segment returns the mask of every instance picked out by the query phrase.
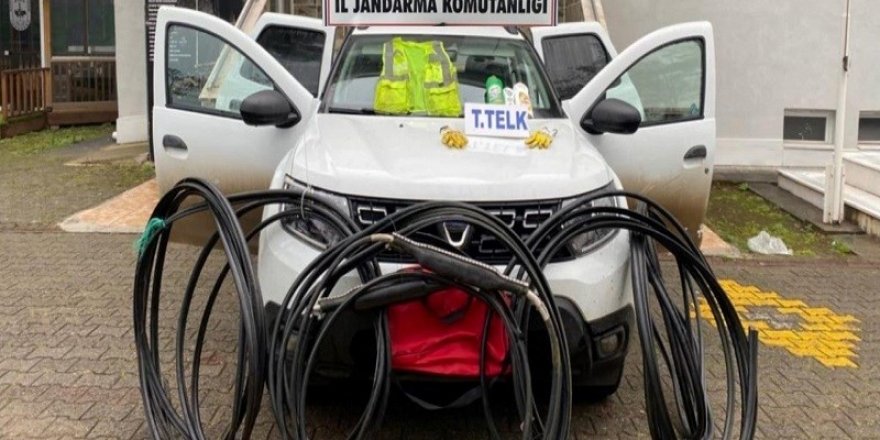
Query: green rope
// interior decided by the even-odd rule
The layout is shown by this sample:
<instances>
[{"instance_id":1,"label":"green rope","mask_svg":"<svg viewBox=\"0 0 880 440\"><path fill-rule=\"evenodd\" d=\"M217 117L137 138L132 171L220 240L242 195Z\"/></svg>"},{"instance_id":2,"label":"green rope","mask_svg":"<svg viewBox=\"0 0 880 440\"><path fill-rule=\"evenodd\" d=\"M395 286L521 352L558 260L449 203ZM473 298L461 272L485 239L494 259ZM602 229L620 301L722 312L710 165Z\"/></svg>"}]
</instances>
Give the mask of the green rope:
<instances>
[{"instance_id":1,"label":"green rope","mask_svg":"<svg viewBox=\"0 0 880 440\"><path fill-rule=\"evenodd\" d=\"M166 223L163 219L154 217L148 221L142 234L134 243L134 249L137 254L138 258L141 258L149 245L160 231L166 227Z\"/></svg>"}]
</instances>

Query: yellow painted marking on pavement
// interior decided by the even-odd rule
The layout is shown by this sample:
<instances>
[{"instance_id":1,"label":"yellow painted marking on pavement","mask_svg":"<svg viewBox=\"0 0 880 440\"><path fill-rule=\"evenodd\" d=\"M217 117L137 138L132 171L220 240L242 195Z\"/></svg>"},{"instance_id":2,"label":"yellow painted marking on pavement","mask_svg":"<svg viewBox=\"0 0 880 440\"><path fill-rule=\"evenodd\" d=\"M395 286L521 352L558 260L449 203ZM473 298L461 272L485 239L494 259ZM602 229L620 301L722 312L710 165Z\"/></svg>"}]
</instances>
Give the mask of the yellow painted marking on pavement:
<instances>
[{"instance_id":1,"label":"yellow painted marking on pavement","mask_svg":"<svg viewBox=\"0 0 880 440\"><path fill-rule=\"evenodd\" d=\"M766 345L783 348L793 355L800 357L810 357L830 368L857 368L856 343L860 341L858 324L860 321L853 315L839 314L827 307L811 307L803 301L795 299L787 299L775 292L765 292L754 286L741 285L734 280L719 280L739 315L744 326L754 328L758 333L759 340ZM716 324L708 303L701 299L699 306L700 316L714 326ZM697 315L692 311L692 317Z\"/></svg>"}]
</instances>

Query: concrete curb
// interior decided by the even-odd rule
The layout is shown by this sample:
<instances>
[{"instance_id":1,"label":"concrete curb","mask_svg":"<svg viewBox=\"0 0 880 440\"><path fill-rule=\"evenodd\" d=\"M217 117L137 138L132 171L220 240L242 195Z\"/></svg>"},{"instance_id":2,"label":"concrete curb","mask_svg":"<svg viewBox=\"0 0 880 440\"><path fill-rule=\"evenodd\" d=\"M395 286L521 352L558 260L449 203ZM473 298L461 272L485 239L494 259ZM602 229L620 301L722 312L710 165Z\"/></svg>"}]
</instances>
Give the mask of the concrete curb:
<instances>
[{"instance_id":1,"label":"concrete curb","mask_svg":"<svg viewBox=\"0 0 880 440\"><path fill-rule=\"evenodd\" d=\"M69 217L58 224L61 229L67 232L114 233L141 233L154 207L158 201L158 188L155 178L128 190L94 207L79 212Z\"/></svg>"}]
</instances>

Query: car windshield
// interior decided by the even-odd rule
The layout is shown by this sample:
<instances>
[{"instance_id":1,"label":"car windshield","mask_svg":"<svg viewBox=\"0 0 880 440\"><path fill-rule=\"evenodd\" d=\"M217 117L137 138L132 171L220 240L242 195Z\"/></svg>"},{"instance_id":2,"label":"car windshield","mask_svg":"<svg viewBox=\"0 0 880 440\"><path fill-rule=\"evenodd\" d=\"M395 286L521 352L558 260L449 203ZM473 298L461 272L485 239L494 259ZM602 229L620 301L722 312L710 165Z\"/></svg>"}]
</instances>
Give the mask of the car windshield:
<instances>
[{"instance_id":1,"label":"car windshield","mask_svg":"<svg viewBox=\"0 0 880 440\"><path fill-rule=\"evenodd\" d=\"M556 118L562 115L545 76L533 52L524 40L444 35L403 35L397 41L424 43L436 48L440 42L457 74L458 94L462 110L465 103L486 103L486 82L492 75L500 80L504 88L513 88L518 82L526 86L535 118ZM377 97L378 86L383 67L384 46L396 40L394 35L357 35L352 37L341 56L341 64L332 78L325 95L325 109L329 112L363 114L384 114L420 116L432 116L431 112L412 108L417 106L409 105L407 111L391 111L381 108L384 98ZM451 117L448 113L442 117ZM412 87L412 80L407 87Z\"/></svg>"}]
</instances>

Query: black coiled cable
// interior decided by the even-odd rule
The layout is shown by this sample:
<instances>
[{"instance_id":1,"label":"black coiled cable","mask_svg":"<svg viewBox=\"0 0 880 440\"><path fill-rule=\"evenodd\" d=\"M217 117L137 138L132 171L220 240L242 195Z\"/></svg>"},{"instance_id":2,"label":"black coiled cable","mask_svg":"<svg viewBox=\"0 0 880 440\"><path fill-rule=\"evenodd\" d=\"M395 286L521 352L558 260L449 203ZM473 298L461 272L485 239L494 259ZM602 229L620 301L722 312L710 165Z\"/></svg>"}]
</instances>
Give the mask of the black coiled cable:
<instances>
[{"instance_id":1,"label":"black coiled cable","mask_svg":"<svg viewBox=\"0 0 880 440\"><path fill-rule=\"evenodd\" d=\"M715 318L724 351L728 387L727 410L722 437L733 436L735 393L740 396L739 438L750 438L754 435L757 403L755 334L745 335L737 315L698 249L668 212L639 195L622 192L593 193L567 205L540 226L524 243L497 218L467 203L427 202L401 210L360 232L351 220L320 200L298 190L272 190L238 194L225 199L211 184L188 178L163 197L152 216L164 220L164 228L148 240L137 266L134 290L135 336L144 409L152 436L205 439L199 408L199 361L213 304L225 279L231 272L237 293L241 320L231 418L224 438L250 437L265 382L282 438L307 439L305 415L309 377L314 369L315 351L339 314L378 284L416 278L457 287L486 302L508 330L515 399L521 417L523 438L568 438L571 408L571 373L567 357L555 364L545 409L537 409L523 335L530 305L519 297L508 307L498 296L452 280L428 274L382 274L375 257L386 244L370 242L371 235L395 233L405 236L446 221L466 222L494 236L513 256L504 273L528 282L537 297L547 306L549 339L560 347L567 347L560 316L542 270L575 234L602 229L625 229L631 231L633 291L645 373L645 393L650 427L654 438L711 438L713 423L705 389L701 326L692 324L689 311L696 308L698 294L706 300ZM312 261L293 284L282 305L282 316L267 324L246 242L272 223L296 215L318 216L346 237ZM175 347L179 410L174 405L162 380L158 343L158 307L168 239L174 221L205 211L212 213L218 232L203 246L182 299ZM384 413L390 386L390 350L385 312L378 311L373 322L377 349L370 395L366 408L347 438L366 438L377 434ZM209 253L220 242L228 261L216 278L200 320L189 379L184 368L184 333L195 289ZM338 279L354 270L364 284L329 314L312 313L320 301L327 301ZM657 242L675 256L683 295L679 306L667 289L653 242ZM236 218L273 203L286 208L267 218L245 236ZM594 201L602 197L628 197L641 203L640 211L594 206ZM491 438L499 438L492 419L485 372L481 364L483 403ZM671 374L676 405L669 409L661 382L663 364ZM651 293L662 310L658 321L653 318L647 302ZM180 210L181 201L190 196L201 197L205 202ZM484 355L488 332L484 331Z\"/></svg>"},{"instance_id":2,"label":"black coiled cable","mask_svg":"<svg viewBox=\"0 0 880 440\"><path fill-rule=\"evenodd\" d=\"M206 336L207 323L220 288L227 275L232 272L239 300L243 323L238 348L239 355L232 401L233 415L224 437L249 437L258 409L262 388L253 384L267 376L273 408L284 438L305 438L304 408L307 382L285 381L282 388L273 387L279 378L287 377L289 366L312 365L297 358L291 363L284 362L289 350L268 349L263 345L254 342L253 334L267 334L259 288L253 280L253 270L247 250L247 241L270 224L283 218L306 213L320 216L353 240L379 230L381 224L368 231L354 232L351 221L341 216L323 202L296 191L264 191L231 196L228 202L210 184L193 179L182 182L162 199L153 213L154 218L164 219L165 227L149 239L137 265L134 291L135 333L145 411L152 436L159 438L181 436L185 438L205 438L199 411L199 358ZM208 210L215 217L218 231L206 244L199 255L182 300L175 347L177 388L181 409L175 408L162 380L158 349L158 310L165 253L174 221ZM390 231L402 226L412 232L443 219L472 217L476 223L500 231L506 241L518 246L520 255L530 256L520 241L495 218L469 205L461 204L430 203L401 213L398 219L389 218L385 227ZM215 280L201 318L195 343L188 389L184 367L184 336L195 289L208 256L217 243L222 243L228 260ZM484 300L503 318L516 351L511 357L520 387L517 401L522 403L524 438L531 438L534 405L523 338L517 331L507 308L494 297L465 285L455 284L466 291ZM386 323L380 318L376 327L377 351L386 354L377 358L376 371L386 373L374 375L373 393L364 414L352 434L351 438L360 438L375 433L380 423L387 397L390 364ZM545 438L564 438L569 426L570 408L570 389L567 358L559 356L547 416L556 420L539 422ZM378 265L372 257L382 246L375 244L363 246L350 258L343 258L341 253L332 251L344 247L341 242L309 266L314 267L321 261L329 261L338 273L323 280L326 284L325 289L312 289L327 295L338 278L355 269L363 280L379 279ZM266 219L245 237L233 218L269 204L283 204L288 209ZM289 339L293 332L289 324L285 332L279 332L282 321L290 324L294 320L277 319L273 342ZM191 196L198 196L206 200L202 204L179 210L182 201ZM295 430L286 430L286 421L294 418L298 419ZM552 332L565 338L558 324ZM266 368L266 361L275 364L279 368ZM301 277L312 287L315 280ZM563 339L555 342L558 348L564 346ZM234 212L230 203L242 205ZM411 218L413 225L406 228L407 218ZM552 299L545 289L540 295ZM308 340L304 331L296 336ZM148 314L146 304L153 305ZM307 344L293 344L303 348Z\"/></svg>"},{"instance_id":3,"label":"black coiled cable","mask_svg":"<svg viewBox=\"0 0 880 440\"><path fill-rule=\"evenodd\" d=\"M407 235L439 223L450 221L465 222L493 234L519 257L529 278L543 284L532 283L536 294L545 304L553 300L542 274L525 246L518 237L496 218L470 205L445 202L427 202L398 211L359 233L350 236L320 255L300 274L281 304L282 313L273 332L271 362L273 366L269 386L277 421L283 438L306 438L305 399L311 367L318 344L341 311L374 283L387 282L388 277L402 277L398 274L379 275L369 280L332 314L326 317L311 313L322 299L328 298L341 277L366 261L373 261L384 246L370 241L371 236L392 232ZM566 438L570 424L571 400L570 367L566 356L561 356L554 366L546 413L543 417L537 416L523 337L516 320L496 298L462 284L446 280L447 284L455 285L487 302L507 326L512 347L510 358L514 377L515 391L522 419L523 438L533 438L533 423L542 428L534 431L538 438L559 439ZM377 350L376 369L370 402L348 438L362 438L378 426L383 411L375 410L383 407L387 398L389 366L387 359L388 341L379 341L382 346ZM560 352L565 343L561 320L554 306L548 323L550 338ZM383 318L373 320L377 338L388 337ZM488 393L483 390L484 407L488 408ZM490 428L494 436L498 432Z\"/></svg>"},{"instance_id":4,"label":"black coiled cable","mask_svg":"<svg viewBox=\"0 0 880 440\"><path fill-rule=\"evenodd\" d=\"M146 242L137 262L133 293L134 334L138 360L140 385L147 424L152 435L157 438L181 437L195 439L204 439L198 398L199 356L193 358L191 388L187 389L183 347L186 319L194 292L205 258L218 240L222 243L236 290L241 317L238 350L238 362L232 401L232 415L223 438L249 437L260 409L266 370L266 326L262 298L248 251L248 247L236 215L229 203L213 185L197 179L188 179L179 183L161 199L151 215L155 219L162 219L164 226ZM174 406L163 381L159 352L159 307L166 252L174 221L184 216L174 216L184 199L193 196L204 200L198 211L206 210L211 213L218 231L202 252L192 274L182 301L175 347L177 386L180 411ZM207 322L215 298L227 271L225 268L213 289L202 318L194 352L200 353L203 345Z\"/></svg>"},{"instance_id":5,"label":"black coiled cable","mask_svg":"<svg viewBox=\"0 0 880 440\"><path fill-rule=\"evenodd\" d=\"M668 211L643 196L623 191L612 191L588 195L569 204L541 225L526 241L534 249L543 246L538 259L544 265L576 234L605 229L623 229L631 232L631 269L636 321L642 353L646 406L652 437L665 439L678 438L700 439L713 437L713 427L705 380L703 338L699 323L698 295L705 299L715 319L725 361L727 390L725 421L721 436L728 439L734 437L735 402L738 395L740 412L739 438L749 439L754 436L757 413L757 334L752 330L746 333L732 303L718 282L710 266L683 228ZM673 254L677 266L682 296L679 307L668 290L659 263L655 242ZM609 206L594 206L595 201L605 197L628 198L636 201L639 209L631 210ZM670 408L664 395L662 383L662 366L657 357L658 352L672 379L676 406ZM656 299L661 314L659 321L653 317L649 302L651 296ZM662 326L668 341L664 344L658 326ZM696 315L696 325L692 325L690 314L692 308Z\"/></svg>"}]
</instances>

